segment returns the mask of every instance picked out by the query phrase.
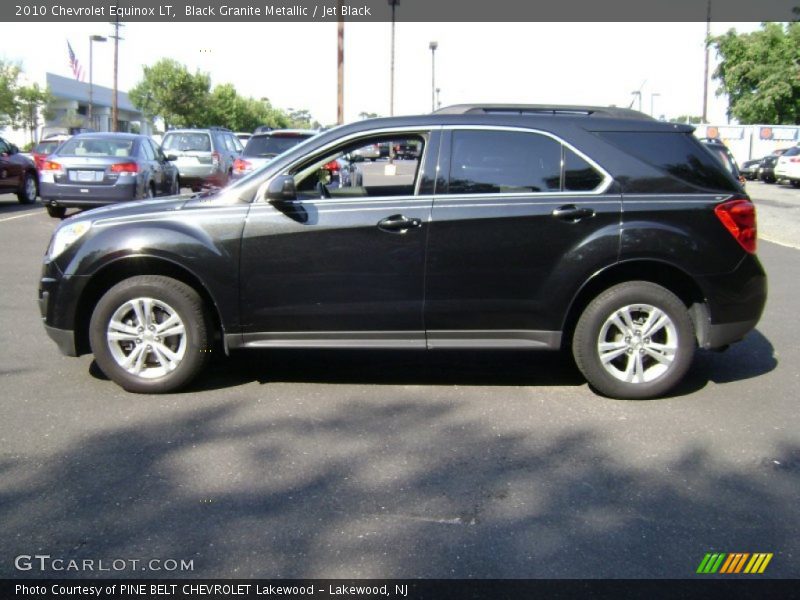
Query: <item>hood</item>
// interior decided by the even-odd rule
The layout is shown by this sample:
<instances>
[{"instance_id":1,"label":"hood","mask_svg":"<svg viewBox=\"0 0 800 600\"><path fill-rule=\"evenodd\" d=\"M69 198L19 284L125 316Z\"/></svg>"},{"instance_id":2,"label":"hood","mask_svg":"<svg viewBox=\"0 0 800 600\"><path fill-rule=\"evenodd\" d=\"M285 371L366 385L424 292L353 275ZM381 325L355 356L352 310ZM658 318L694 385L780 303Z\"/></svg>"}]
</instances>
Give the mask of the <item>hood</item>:
<instances>
[{"instance_id":1,"label":"hood","mask_svg":"<svg viewBox=\"0 0 800 600\"><path fill-rule=\"evenodd\" d=\"M81 212L74 216L77 218L94 220L108 218L116 218L179 210L186 204L190 197L186 195L180 196L172 196L164 198L129 201L105 206Z\"/></svg>"}]
</instances>

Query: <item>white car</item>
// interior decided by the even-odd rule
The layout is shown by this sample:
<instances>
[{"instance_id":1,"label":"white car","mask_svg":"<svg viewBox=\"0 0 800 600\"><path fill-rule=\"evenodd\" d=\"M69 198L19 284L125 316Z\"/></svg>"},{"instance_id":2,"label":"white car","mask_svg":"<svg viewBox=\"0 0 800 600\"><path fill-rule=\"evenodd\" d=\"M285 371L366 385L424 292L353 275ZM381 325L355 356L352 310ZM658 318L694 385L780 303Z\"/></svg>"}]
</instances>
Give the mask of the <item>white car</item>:
<instances>
[{"instance_id":1,"label":"white car","mask_svg":"<svg viewBox=\"0 0 800 600\"><path fill-rule=\"evenodd\" d=\"M775 169L775 177L779 180L784 179L789 181L793 187L800 187L800 146L791 147L779 157Z\"/></svg>"}]
</instances>

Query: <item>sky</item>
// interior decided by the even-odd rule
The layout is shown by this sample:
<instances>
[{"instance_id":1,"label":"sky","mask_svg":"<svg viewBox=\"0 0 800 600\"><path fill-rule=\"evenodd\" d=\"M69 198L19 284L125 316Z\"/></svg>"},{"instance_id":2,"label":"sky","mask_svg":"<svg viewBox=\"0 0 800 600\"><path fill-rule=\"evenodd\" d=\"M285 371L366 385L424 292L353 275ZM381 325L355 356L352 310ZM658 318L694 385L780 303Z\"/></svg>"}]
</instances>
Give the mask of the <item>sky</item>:
<instances>
[{"instance_id":1,"label":"sky","mask_svg":"<svg viewBox=\"0 0 800 600\"><path fill-rule=\"evenodd\" d=\"M672 118L684 114L702 114L705 23L401 23L396 23L395 86L395 114L417 114L431 111L431 41L438 41L434 68L442 106L469 102L544 103L628 106L636 98L631 92L641 89L642 111ZM124 92L142 79L142 68L166 56L211 75L212 85L231 82L242 95L269 99L276 108L307 109L322 124L335 124L337 83L336 56L336 23L128 23L121 31L119 85ZM357 120L361 112L389 115L391 23L346 23L345 28L345 121ZM0 41L0 58L20 62L30 80L43 82L46 71L72 77L67 52L67 39L88 74L90 34L111 35L112 25L101 23L20 23L5 28ZM96 85L113 86L113 43L94 43L93 80ZM715 94L719 82L711 81L709 88L709 120L713 123L726 123L726 99ZM734 28L740 32L757 30L759 23L712 23L712 36ZM717 63L712 50L711 72Z\"/></svg>"}]
</instances>

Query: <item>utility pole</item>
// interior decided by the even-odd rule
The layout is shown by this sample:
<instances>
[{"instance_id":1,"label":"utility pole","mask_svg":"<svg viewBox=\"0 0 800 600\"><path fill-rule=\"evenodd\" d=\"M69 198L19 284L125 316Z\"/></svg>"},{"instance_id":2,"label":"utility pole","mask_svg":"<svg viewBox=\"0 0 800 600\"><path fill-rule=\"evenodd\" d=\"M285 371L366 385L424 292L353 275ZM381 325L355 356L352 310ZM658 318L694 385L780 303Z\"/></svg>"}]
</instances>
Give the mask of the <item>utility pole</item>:
<instances>
[{"instance_id":1,"label":"utility pole","mask_svg":"<svg viewBox=\"0 0 800 600\"><path fill-rule=\"evenodd\" d=\"M432 85L431 90L432 112L436 110L435 104L436 100L435 71L435 52L438 47L438 42L432 40L429 44L429 48L431 51L432 61L431 66L432 64Z\"/></svg>"},{"instance_id":2,"label":"utility pole","mask_svg":"<svg viewBox=\"0 0 800 600\"><path fill-rule=\"evenodd\" d=\"M344 93L344 20L342 14L342 0L338 0L338 13L337 36L337 124L344 124L344 101L343 97Z\"/></svg>"},{"instance_id":3,"label":"utility pole","mask_svg":"<svg viewBox=\"0 0 800 600\"><path fill-rule=\"evenodd\" d=\"M119 41L123 39L119 35L119 28L125 26L119 22L119 16L117 15L116 20L110 24L112 24L115 30L114 35L110 36L114 41L114 60L113 83L112 108L112 118L111 131L116 133L118 126L118 51Z\"/></svg>"},{"instance_id":4,"label":"utility pole","mask_svg":"<svg viewBox=\"0 0 800 600\"><path fill-rule=\"evenodd\" d=\"M711 0L707 0L707 5L706 34L704 42L705 48L704 86L703 87L703 99L702 122L704 124L708 123L707 116L708 90L709 66L709 50L708 41L710 37L711 9Z\"/></svg>"},{"instance_id":5,"label":"utility pole","mask_svg":"<svg viewBox=\"0 0 800 600\"><path fill-rule=\"evenodd\" d=\"M108 38L98 35L91 35L89 39L90 43L89 66L89 98L87 114L87 119L89 127L94 129L93 116L93 42L105 42Z\"/></svg>"},{"instance_id":6,"label":"utility pole","mask_svg":"<svg viewBox=\"0 0 800 600\"><path fill-rule=\"evenodd\" d=\"M400 0L388 0L388 3L391 7L392 14L391 29L391 55L390 78L390 116L394 116L394 101L395 57L395 13L396 7L400 2Z\"/></svg>"}]
</instances>

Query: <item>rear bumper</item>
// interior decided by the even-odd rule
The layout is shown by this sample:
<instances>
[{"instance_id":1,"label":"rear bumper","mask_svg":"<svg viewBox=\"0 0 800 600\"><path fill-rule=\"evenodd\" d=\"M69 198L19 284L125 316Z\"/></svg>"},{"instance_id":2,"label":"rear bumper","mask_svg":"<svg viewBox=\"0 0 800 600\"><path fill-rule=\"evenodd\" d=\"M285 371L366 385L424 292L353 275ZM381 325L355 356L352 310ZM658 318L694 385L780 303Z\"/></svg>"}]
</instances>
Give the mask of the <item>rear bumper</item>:
<instances>
[{"instance_id":1,"label":"rear bumper","mask_svg":"<svg viewBox=\"0 0 800 600\"><path fill-rule=\"evenodd\" d=\"M755 328L761 317L767 298L767 277L760 262L755 255L747 254L733 272L726 274L699 278L699 282L705 292L708 311L703 323L696 323L698 330L698 336L701 347L708 349L719 348L740 340L750 331Z\"/></svg>"},{"instance_id":2,"label":"rear bumper","mask_svg":"<svg viewBox=\"0 0 800 600\"><path fill-rule=\"evenodd\" d=\"M137 188L136 182L124 183L105 186L85 186L69 184L58 184L43 182L40 186L40 195L45 203L56 206L73 207L79 207L100 206L135 199Z\"/></svg>"}]
</instances>

